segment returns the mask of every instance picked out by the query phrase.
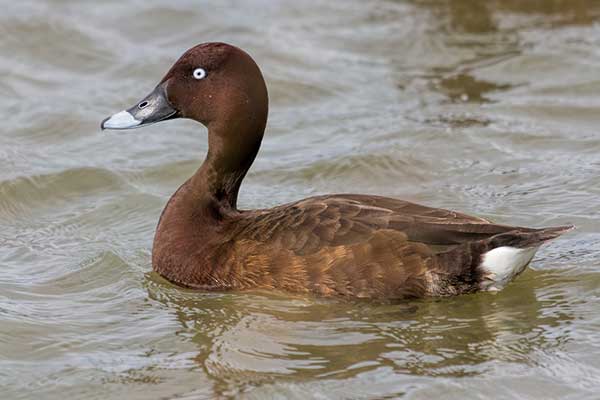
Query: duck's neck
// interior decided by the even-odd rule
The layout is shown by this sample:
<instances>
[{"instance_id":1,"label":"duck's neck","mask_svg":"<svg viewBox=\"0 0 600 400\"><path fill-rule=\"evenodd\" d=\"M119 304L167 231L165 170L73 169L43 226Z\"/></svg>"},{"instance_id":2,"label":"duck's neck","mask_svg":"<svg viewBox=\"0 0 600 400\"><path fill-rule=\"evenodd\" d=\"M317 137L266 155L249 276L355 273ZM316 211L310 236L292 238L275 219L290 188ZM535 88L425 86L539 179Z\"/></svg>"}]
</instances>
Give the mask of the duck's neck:
<instances>
[{"instance_id":1,"label":"duck's neck","mask_svg":"<svg viewBox=\"0 0 600 400\"><path fill-rule=\"evenodd\" d=\"M189 183L195 207L204 208L211 212L233 211L237 210L237 198L242 181L253 162L259 150L263 135L266 121L266 114L263 121L257 120L247 120L240 123L218 124L209 124L208 128L209 148L206 158L201 166L190 180Z\"/></svg>"}]
</instances>

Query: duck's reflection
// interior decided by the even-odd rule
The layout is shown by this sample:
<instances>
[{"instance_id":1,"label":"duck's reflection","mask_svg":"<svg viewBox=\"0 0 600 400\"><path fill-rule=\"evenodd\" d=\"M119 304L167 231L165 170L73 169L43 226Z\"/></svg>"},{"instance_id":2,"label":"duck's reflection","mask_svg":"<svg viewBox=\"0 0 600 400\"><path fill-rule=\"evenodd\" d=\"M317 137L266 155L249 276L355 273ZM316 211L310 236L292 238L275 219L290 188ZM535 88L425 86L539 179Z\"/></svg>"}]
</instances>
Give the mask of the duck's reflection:
<instances>
[{"instance_id":1,"label":"duck's reflection","mask_svg":"<svg viewBox=\"0 0 600 400\"><path fill-rule=\"evenodd\" d=\"M171 286L151 274L147 282L149 297L166 305L173 311L182 328L181 333L199 347L195 362L216 381L216 390L222 392L234 387L279 379L345 378L382 367L392 367L397 373L432 376L436 375L453 376L476 375L485 372L488 360L531 363L538 351L558 346L567 339L567 330L563 328L571 318L560 305L560 293L552 295L552 301L539 300L537 296L548 297L546 292L554 290L552 276L547 273L529 271L498 295L486 294L469 295L453 298L392 304L346 303L291 296L282 294L246 293L208 294L189 292Z\"/></svg>"}]
</instances>

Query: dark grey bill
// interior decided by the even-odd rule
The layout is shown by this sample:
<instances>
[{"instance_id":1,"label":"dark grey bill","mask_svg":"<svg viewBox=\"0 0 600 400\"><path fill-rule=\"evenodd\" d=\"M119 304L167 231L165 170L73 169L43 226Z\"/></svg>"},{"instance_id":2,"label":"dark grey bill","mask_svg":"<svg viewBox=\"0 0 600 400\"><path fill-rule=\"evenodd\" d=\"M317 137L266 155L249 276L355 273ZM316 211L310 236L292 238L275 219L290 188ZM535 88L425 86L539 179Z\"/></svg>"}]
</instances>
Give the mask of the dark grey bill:
<instances>
[{"instance_id":1,"label":"dark grey bill","mask_svg":"<svg viewBox=\"0 0 600 400\"><path fill-rule=\"evenodd\" d=\"M162 121L175 118L177 117L177 112L168 101L163 83L156 87L151 93L136 105L127 110L115 114L102 121L101 126L102 129L112 129L119 130L135 128Z\"/></svg>"}]
</instances>

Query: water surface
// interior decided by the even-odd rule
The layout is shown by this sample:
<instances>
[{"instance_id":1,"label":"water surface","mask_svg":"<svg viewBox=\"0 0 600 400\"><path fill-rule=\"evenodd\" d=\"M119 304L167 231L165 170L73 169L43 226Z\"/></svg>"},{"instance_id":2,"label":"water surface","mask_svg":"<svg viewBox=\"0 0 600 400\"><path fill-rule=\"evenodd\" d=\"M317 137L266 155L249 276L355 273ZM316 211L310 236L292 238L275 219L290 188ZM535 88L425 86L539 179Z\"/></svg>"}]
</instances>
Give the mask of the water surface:
<instances>
[{"instance_id":1,"label":"water surface","mask_svg":"<svg viewBox=\"0 0 600 400\"><path fill-rule=\"evenodd\" d=\"M0 383L3 399L205 399L215 398L452 399L456 398L595 399L600 388L600 232L600 2L584 0L509 1L425 0L401 1L176 1L82 2L69 0L0 2L0 107ZM243 208L264 207L323 193L352 192L380 194L473 213L505 223L536 226L576 223L578 230L541 249L528 271L502 292L395 304L343 303L271 293L199 293L175 288L150 272L151 243L157 219L170 194L197 169L207 149L205 129L190 121L175 121L125 133L100 133L99 121L145 96L182 52L199 42L225 40L248 50L262 67L270 90L271 117L259 157L243 186L239 203Z\"/></svg>"}]
</instances>

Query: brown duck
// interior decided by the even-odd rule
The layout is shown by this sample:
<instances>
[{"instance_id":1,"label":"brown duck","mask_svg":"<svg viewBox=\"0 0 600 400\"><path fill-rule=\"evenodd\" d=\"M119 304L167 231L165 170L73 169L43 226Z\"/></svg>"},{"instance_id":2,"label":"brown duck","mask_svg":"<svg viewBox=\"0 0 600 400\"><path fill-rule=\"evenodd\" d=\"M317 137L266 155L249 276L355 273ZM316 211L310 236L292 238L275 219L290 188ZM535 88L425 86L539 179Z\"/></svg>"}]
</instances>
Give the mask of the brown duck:
<instances>
[{"instance_id":1,"label":"brown duck","mask_svg":"<svg viewBox=\"0 0 600 400\"><path fill-rule=\"evenodd\" d=\"M275 289L333 297L395 299L411 297L446 296L485 290L499 290L525 269L540 245L571 229L571 226L536 229L495 224L485 219L390 198L369 195L343 194L317 196L269 209L238 210L236 203L240 186L260 147L267 119L268 101L266 85L258 66L248 54L233 46L222 43L206 43L189 49L174 65L150 95L131 108L113 115L102 122L102 129L128 129L176 118L188 118L198 121L208 128L209 149L205 160L197 172L178 189L168 202L160 218L154 240L152 262L154 270L168 280L182 286L203 290Z\"/></svg>"}]
</instances>

